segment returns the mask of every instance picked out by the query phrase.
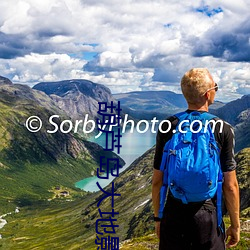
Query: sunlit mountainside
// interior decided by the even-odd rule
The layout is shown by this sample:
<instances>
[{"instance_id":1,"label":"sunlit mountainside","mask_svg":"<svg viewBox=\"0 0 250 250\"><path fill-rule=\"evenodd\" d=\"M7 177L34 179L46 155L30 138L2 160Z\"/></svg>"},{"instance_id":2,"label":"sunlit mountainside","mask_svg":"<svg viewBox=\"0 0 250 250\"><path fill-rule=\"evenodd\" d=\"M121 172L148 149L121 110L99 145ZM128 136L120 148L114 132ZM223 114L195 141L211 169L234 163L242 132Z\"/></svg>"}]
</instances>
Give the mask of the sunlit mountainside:
<instances>
[{"instance_id":1,"label":"sunlit mountainside","mask_svg":"<svg viewBox=\"0 0 250 250\"><path fill-rule=\"evenodd\" d=\"M0 205L0 216L12 211L12 213L3 218L8 222L0 230L1 237L0 246L4 249L26 250L41 249L56 249L60 250L77 249L91 250L96 248L94 243L96 235L95 230L96 220L100 217L96 203L104 196L102 192L87 193L74 187L75 182L92 175L99 166L100 155L119 157L113 153L104 152L102 147L94 143L89 142L83 134L61 133L48 134L46 130L52 125L47 122L51 114L59 114L58 124L64 119L75 119L91 112L91 116L95 118L98 101L118 101L117 95L112 96L108 88L83 80L70 80L51 84L43 83L32 89L27 86L12 84L8 79L0 77L0 186L1 190ZM121 250L132 249L138 250L157 249L157 240L153 234L154 226L152 214L151 186L154 146L132 163L114 182L115 192L122 195L115 198L115 210L120 213L116 218L119 225L117 231L121 244ZM212 112L232 123L236 131L237 162L238 166L237 172L241 190L241 213L244 226L249 215L250 145L249 129L249 94L233 102L234 110L231 103L225 104L217 103ZM165 110L167 115L179 110L185 110L185 104L181 96L171 92L151 92L146 93L133 93L119 96L124 107L137 120L145 110L150 117L150 100L156 99L155 114L159 114ZM26 119L32 115L38 115L44 122L41 131L34 133L29 132L25 126ZM246 249L250 231L243 228L242 233L242 240L238 249ZM110 211L110 199L102 203L102 211ZM104 190L111 191L111 183ZM18 214L14 212L17 206L19 210ZM135 102L131 108L133 97ZM120 159L121 164L125 163Z\"/></svg>"}]
</instances>

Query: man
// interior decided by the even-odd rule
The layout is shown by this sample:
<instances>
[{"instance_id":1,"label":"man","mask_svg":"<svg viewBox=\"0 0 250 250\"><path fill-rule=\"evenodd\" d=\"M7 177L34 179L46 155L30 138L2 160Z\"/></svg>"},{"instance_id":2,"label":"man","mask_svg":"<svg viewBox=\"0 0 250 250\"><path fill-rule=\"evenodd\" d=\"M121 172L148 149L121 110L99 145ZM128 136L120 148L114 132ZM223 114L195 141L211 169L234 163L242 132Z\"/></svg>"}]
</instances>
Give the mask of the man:
<instances>
[{"instance_id":1,"label":"man","mask_svg":"<svg viewBox=\"0 0 250 250\"><path fill-rule=\"evenodd\" d=\"M163 181L163 172L159 170L163 153L163 148L166 142L171 139L173 132L178 123L178 118L173 116L168 118L172 125L171 130L167 133L162 133L158 131L157 137L152 184L152 197L154 209L155 229L160 242L159 250L172 250L203 249L218 250L225 249L225 240L227 240L226 248L229 248L237 245L239 241L240 235L239 208L239 189L236 177L236 164L234 158L234 135L232 127L227 123L223 121L223 129L220 134L218 124L216 124L214 135L220 151L220 160L224 178L223 187L223 194L225 202L230 218L231 224L225 234L217 225L216 202L214 198L200 202L192 202L184 205L181 200L176 199L169 191L163 217L160 221L158 216L160 195L160 191ZM213 81L212 77L207 69L199 68L195 68L185 73L181 81L181 88L188 105L188 113L193 111L204 112L208 112L208 106L214 102L215 94L218 89L217 84ZM166 130L163 126L162 131Z\"/></svg>"}]
</instances>

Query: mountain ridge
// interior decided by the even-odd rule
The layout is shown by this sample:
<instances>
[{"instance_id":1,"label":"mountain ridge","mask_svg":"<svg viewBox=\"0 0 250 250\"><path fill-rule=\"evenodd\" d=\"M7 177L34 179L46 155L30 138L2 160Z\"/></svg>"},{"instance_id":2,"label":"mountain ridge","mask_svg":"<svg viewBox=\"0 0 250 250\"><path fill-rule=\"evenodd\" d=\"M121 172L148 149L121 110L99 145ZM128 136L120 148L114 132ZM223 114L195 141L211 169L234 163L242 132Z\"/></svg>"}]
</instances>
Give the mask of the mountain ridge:
<instances>
[{"instance_id":1,"label":"mountain ridge","mask_svg":"<svg viewBox=\"0 0 250 250\"><path fill-rule=\"evenodd\" d=\"M246 95L245 95L238 99L232 101L226 104L222 107L214 111L214 114L218 115L221 118L228 122L232 125L235 126L237 123L237 118L241 112L249 108L250 108L250 94Z\"/></svg>"},{"instance_id":2,"label":"mountain ridge","mask_svg":"<svg viewBox=\"0 0 250 250\"><path fill-rule=\"evenodd\" d=\"M0 84L13 84L8 78L1 76L0 77Z\"/></svg>"},{"instance_id":3,"label":"mountain ridge","mask_svg":"<svg viewBox=\"0 0 250 250\"><path fill-rule=\"evenodd\" d=\"M171 91L134 91L134 92L115 94L113 95L116 99L120 101L122 106L127 108L130 115L138 119L151 119L156 116L158 119L163 119L172 113L176 113L183 109L187 106L184 98L182 94L177 94Z\"/></svg>"},{"instance_id":4,"label":"mountain ridge","mask_svg":"<svg viewBox=\"0 0 250 250\"><path fill-rule=\"evenodd\" d=\"M132 91L134 92L122 93L113 95L117 100L121 101L121 105L127 108L130 115L138 119L151 119L156 116L159 119L164 119L169 116L187 109L187 104L185 99L183 95L170 91ZM211 111L215 110L225 105L225 104L219 101L214 101L216 102L209 107Z\"/></svg>"},{"instance_id":5,"label":"mountain ridge","mask_svg":"<svg viewBox=\"0 0 250 250\"><path fill-rule=\"evenodd\" d=\"M67 115L73 119L78 119L83 117L87 115L92 119L96 119L98 116L99 107L98 102L107 102L109 105L112 101L116 105L116 100L112 97L111 92L106 86L99 84L87 80L75 79L67 80L55 82L42 82L37 84L32 88L43 92L50 96L52 100L56 103L58 107L64 111Z\"/></svg>"},{"instance_id":6,"label":"mountain ridge","mask_svg":"<svg viewBox=\"0 0 250 250\"><path fill-rule=\"evenodd\" d=\"M244 148L249 147L250 147L250 97L250 93L249 95L245 95L240 98L226 104L222 107L218 109L213 111L212 113L216 115L227 122L228 122L234 127L236 144L235 145L235 151L237 152Z\"/></svg>"}]
</instances>

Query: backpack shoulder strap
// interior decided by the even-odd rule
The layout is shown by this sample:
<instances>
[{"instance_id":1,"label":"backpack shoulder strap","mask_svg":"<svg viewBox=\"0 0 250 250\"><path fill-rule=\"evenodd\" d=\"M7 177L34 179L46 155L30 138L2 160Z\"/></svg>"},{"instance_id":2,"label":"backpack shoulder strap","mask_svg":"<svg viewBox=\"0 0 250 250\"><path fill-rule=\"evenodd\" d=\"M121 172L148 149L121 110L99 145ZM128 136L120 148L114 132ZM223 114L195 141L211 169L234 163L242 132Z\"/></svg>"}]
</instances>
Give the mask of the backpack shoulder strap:
<instances>
[{"instance_id":1,"label":"backpack shoulder strap","mask_svg":"<svg viewBox=\"0 0 250 250\"><path fill-rule=\"evenodd\" d=\"M187 111L183 111L185 112L181 112L174 115L174 116L178 118L179 122L185 119L189 114Z\"/></svg>"},{"instance_id":2,"label":"backpack shoulder strap","mask_svg":"<svg viewBox=\"0 0 250 250\"><path fill-rule=\"evenodd\" d=\"M222 225L222 189L223 175L220 164L219 167L218 180L217 193L217 197L216 201L217 209L217 225L222 231L222 232L224 231ZM210 113L206 112L202 114L204 119L206 120L210 120L218 117Z\"/></svg>"}]
</instances>

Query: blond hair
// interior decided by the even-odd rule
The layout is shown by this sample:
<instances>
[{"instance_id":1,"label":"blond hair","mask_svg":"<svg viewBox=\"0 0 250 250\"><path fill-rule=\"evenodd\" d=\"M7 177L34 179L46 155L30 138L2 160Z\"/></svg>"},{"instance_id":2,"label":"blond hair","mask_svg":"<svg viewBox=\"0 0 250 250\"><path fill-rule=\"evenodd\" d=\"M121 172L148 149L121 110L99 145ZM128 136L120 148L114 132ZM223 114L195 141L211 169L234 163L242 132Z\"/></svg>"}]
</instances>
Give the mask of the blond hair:
<instances>
[{"instance_id":1,"label":"blond hair","mask_svg":"<svg viewBox=\"0 0 250 250\"><path fill-rule=\"evenodd\" d=\"M182 92L184 96L188 103L192 104L196 104L202 102L201 98L207 90L208 89L212 87L213 81L212 77L209 71L205 68L193 68L184 74L181 81L181 86Z\"/></svg>"}]
</instances>

